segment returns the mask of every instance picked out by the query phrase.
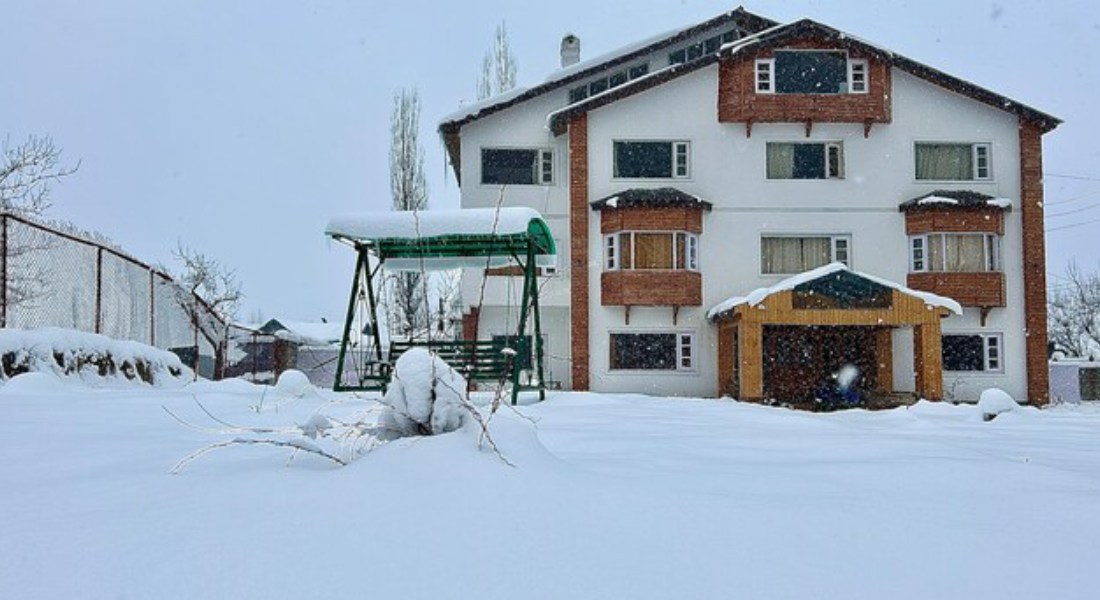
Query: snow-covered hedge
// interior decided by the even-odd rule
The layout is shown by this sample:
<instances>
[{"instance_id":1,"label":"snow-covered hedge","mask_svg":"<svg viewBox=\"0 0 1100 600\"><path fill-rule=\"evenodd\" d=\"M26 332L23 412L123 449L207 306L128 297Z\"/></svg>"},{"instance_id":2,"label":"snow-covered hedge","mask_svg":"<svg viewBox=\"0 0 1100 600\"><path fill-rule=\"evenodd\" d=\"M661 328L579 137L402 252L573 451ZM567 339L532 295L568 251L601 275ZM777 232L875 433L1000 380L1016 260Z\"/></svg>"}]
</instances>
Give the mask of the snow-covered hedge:
<instances>
[{"instance_id":1,"label":"snow-covered hedge","mask_svg":"<svg viewBox=\"0 0 1100 600\"><path fill-rule=\"evenodd\" d=\"M185 382L191 379L191 373L175 354L136 342L114 340L105 336L57 328L45 328L34 330L0 329L0 380L5 381L23 373L34 372L53 373L60 377L78 378L95 382L118 381L160 385Z\"/></svg>"}]
</instances>

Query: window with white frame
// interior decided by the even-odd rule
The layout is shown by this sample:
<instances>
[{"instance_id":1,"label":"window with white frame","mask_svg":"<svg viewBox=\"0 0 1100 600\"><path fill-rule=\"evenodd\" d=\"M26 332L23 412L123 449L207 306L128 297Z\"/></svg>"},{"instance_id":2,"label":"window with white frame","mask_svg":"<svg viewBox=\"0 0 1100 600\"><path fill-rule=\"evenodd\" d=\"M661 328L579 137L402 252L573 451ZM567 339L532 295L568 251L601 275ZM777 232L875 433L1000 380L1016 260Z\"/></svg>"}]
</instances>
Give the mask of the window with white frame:
<instances>
[{"instance_id":1,"label":"window with white frame","mask_svg":"<svg viewBox=\"0 0 1100 600\"><path fill-rule=\"evenodd\" d=\"M830 94L867 93L869 86L869 70L867 60L849 59L846 52L834 50L776 50L773 58L756 60L754 64L755 86L756 93L795 94Z\"/></svg>"},{"instance_id":2,"label":"window with white frame","mask_svg":"<svg viewBox=\"0 0 1100 600\"><path fill-rule=\"evenodd\" d=\"M1001 259L1001 236L987 233L929 233L910 237L910 271L915 272L998 272L1002 270Z\"/></svg>"},{"instance_id":3,"label":"window with white frame","mask_svg":"<svg viewBox=\"0 0 1100 600\"><path fill-rule=\"evenodd\" d=\"M860 59L850 59L848 62L848 89L849 93L858 94L864 94L868 92L868 61Z\"/></svg>"},{"instance_id":4,"label":"window with white frame","mask_svg":"<svg viewBox=\"0 0 1100 600\"><path fill-rule=\"evenodd\" d=\"M694 371L696 357L695 348L695 335L690 332L641 332L637 333L609 333L609 369L617 370Z\"/></svg>"},{"instance_id":5,"label":"window with white frame","mask_svg":"<svg viewBox=\"0 0 1100 600\"><path fill-rule=\"evenodd\" d=\"M633 178L642 179L651 178L662 179L677 178L681 179L690 177L690 143L686 141L614 141L613 146L614 178Z\"/></svg>"},{"instance_id":6,"label":"window with white frame","mask_svg":"<svg viewBox=\"0 0 1100 600\"><path fill-rule=\"evenodd\" d=\"M846 235L776 235L761 237L761 274L798 274L834 262L839 262L850 266L850 236Z\"/></svg>"},{"instance_id":7,"label":"window with white frame","mask_svg":"<svg viewBox=\"0 0 1100 600\"><path fill-rule=\"evenodd\" d=\"M481 148L481 183L488 185L552 185L554 181L554 162L553 151L549 149L525 148Z\"/></svg>"},{"instance_id":8,"label":"window with white frame","mask_svg":"<svg viewBox=\"0 0 1100 600\"><path fill-rule=\"evenodd\" d=\"M1003 372L1003 336L999 333L984 333L980 334L942 334L942 358L944 371L965 372Z\"/></svg>"},{"instance_id":9,"label":"window with white frame","mask_svg":"<svg viewBox=\"0 0 1100 600\"><path fill-rule=\"evenodd\" d=\"M836 179L843 178L844 171L843 148L840 142L769 142L766 146L766 174L768 179Z\"/></svg>"},{"instance_id":10,"label":"window with white frame","mask_svg":"<svg viewBox=\"0 0 1100 600\"><path fill-rule=\"evenodd\" d=\"M698 236L693 233L678 231L669 232L641 231L627 231L606 235L604 239L605 255L605 270L686 270L697 271L699 267L698 246Z\"/></svg>"},{"instance_id":11,"label":"window with white frame","mask_svg":"<svg viewBox=\"0 0 1100 600\"><path fill-rule=\"evenodd\" d=\"M774 59L759 59L755 61L755 88L757 93L774 93L773 79L774 63Z\"/></svg>"},{"instance_id":12,"label":"window with white frame","mask_svg":"<svg viewBox=\"0 0 1100 600\"><path fill-rule=\"evenodd\" d=\"M991 143L960 143L916 142L915 147L915 176L916 180L939 181L979 181L992 179L992 166Z\"/></svg>"}]
</instances>

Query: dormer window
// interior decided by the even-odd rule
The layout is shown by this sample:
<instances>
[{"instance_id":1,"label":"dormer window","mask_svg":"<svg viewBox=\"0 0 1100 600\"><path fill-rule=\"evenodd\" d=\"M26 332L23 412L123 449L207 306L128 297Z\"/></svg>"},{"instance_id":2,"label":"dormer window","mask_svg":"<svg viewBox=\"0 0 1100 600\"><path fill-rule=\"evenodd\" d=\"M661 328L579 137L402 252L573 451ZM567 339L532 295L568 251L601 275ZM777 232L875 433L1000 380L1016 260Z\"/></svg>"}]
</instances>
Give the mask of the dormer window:
<instances>
[{"instance_id":1,"label":"dormer window","mask_svg":"<svg viewBox=\"0 0 1100 600\"><path fill-rule=\"evenodd\" d=\"M867 93L869 86L868 62L864 60L849 60L846 52L831 50L777 50L771 59L760 59L755 62L755 88L758 93L799 94L830 94Z\"/></svg>"}]
</instances>

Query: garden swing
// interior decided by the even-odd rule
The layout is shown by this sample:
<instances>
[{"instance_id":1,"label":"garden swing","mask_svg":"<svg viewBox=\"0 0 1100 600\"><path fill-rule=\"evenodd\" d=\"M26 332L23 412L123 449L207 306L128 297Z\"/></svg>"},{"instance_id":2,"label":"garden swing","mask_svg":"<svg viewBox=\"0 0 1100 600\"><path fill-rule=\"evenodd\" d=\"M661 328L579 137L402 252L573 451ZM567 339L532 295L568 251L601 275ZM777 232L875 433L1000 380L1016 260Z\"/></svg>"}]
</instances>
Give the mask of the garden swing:
<instances>
[{"instance_id":1,"label":"garden swing","mask_svg":"<svg viewBox=\"0 0 1100 600\"><path fill-rule=\"evenodd\" d=\"M512 207L435 211L386 212L333 218L326 229L326 235L354 248L358 254L337 365L334 391L384 391L390 382L393 364L403 353L414 347L426 347L470 380L511 384L511 402L516 405L520 390L538 390L540 400L545 398L544 355L536 274L538 267L556 265L554 241L548 226L539 213L531 208ZM495 340L391 340L385 353L378 319L378 277L383 268L388 271L423 272L464 268L488 269L518 265L524 280L515 335ZM527 335L528 318L533 326L533 335ZM526 379L521 377L521 371L529 371Z\"/></svg>"}]
</instances>

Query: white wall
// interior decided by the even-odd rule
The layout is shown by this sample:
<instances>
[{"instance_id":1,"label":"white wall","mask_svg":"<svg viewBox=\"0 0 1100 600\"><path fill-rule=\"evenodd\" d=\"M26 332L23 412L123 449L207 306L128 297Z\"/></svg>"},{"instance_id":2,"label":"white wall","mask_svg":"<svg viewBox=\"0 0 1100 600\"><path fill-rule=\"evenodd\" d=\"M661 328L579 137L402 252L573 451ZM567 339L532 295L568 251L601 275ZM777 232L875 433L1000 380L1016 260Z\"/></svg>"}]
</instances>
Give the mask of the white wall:
<instances>
[{"instance_id":1,"label":"white wall","mask_svg":"<svg viewBox=\"0 0 1100 600\"><path fill-rule=\"evenodd\" d=\"M602 248L598 212L590 213L590 306L591 388L598 391L630 391L669 395L712 395L716 393L716 329L705 320L705 311L718 302L782 279L760 274L760 237L762 233L850 234L852 268L904 284L908 270L908 242L899 203L936 189L971 189L1020 201L1017 117L893 70L893 123L875 125L865 139L862 124L815 124L808 140L843 142L846 174L843 180L777 181L765 178L765 146L768 141L807 141L804 124L756 124L747 138L744 125L717 123L717 66L711 66L589 113L589 196L592 201L628 188L673 186L712 202L715 210L705 214L701 244L703 307L681 309L674 327L671 308L632 309L629 327L622 307L601 307ZM507 203L529 205L545 212L564 247L568 241L567 135L556 139L545 129L546 115L564 104L564 92L526 103L462 128L463 206L483 206L495 204L500 190L478 185L480 146L537 145L555 148L558 174L555 187L521 186L506 190ZM1004 374L945 374L945 388L958 400L974 400L983 387L1000 386L1017 398L1025 398L1025 354L1023 328L1022 245L1019 206L1007 214L1003 250L1009 308L993 310L982 328L976 308L944 321L944 332L1001 332L1004 337ZM690 373L617 373L608 370L608 331L691 331L697 335L697 369ZM914 175L914 142L923 140L991 143L994 179L988 182L942 183L916 182ZM690 140L692 177L682 180L615 180L612 171L612 142L623 139ZM911 333L895 333L895 381L900 389L912 388ZM553 299L545 304L564 307L568 302L568 278L562 275L546 288Z\"/></svg>"}]
</instances>

